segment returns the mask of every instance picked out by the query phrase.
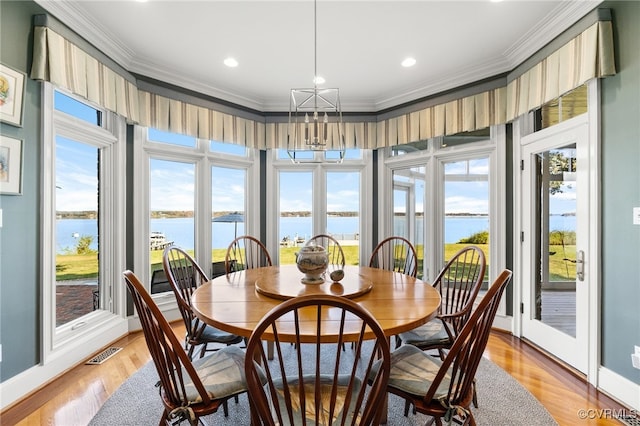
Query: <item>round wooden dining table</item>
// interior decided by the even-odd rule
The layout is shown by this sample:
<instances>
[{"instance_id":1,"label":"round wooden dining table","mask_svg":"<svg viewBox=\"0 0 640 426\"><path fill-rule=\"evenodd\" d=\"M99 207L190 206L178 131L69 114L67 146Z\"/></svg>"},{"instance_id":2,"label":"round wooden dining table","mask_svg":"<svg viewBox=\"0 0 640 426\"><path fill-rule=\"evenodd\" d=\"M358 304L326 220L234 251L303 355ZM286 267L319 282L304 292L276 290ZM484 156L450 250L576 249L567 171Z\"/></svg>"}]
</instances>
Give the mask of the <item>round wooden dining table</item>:
<instances>
[{"instance_id":1,"label":"round wooden dining table","mask_svg":"<svg viewBox=\"0 0 640 426\"><path fill-rule=\"evenodd\" d=\"M194 291L192 298L192 307L196 316L206 323L222 330L248 338L265 314L284 300L304 294L333 294L349 298L368 310L379 322L386 335L390 337L424 324L435 316L440 303L439 293L428 283L401 273L363 266L344 266L344 278L337 282L331 282L328 270L324 284L304 284L300 281L303 276L295 264L257 268L231 273L215 278ZM335 343L338 339L338 328L332 326L335 319L330 310L322 318L323 339L328 343ZM353 330L345 329L343 335L345 342L355 338L359 330L354 322ZM301 330L301 335L315 336L317 329L311 322ZM286 340L287 336L280 335L281 339Z\"/></svg>"}]
</instances>

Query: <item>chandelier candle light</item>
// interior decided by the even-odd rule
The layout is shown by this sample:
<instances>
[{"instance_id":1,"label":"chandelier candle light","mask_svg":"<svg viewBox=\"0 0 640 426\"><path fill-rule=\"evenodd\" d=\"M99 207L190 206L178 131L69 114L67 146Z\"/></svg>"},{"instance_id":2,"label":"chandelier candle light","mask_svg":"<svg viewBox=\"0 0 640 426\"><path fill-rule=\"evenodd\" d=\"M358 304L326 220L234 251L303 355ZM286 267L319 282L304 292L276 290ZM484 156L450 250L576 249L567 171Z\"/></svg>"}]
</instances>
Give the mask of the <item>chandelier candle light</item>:
<instances>
[{"instance_id":1,"label":"chandelier candle light","mask_svg":"<svg viewBox=\"0 0 640 426\"><path fill-rule=\"evenodd\" d=\"M326 162L341 163L344 158L346 145L345 141L339 93L338 88L318 88L318 83L320 79L317 74L317 36L316 1L314 0L314 88L291 89L287 141L287 152L293 163ZM335 151L335 155L328 156L325 154L321 160L316 156L315 151L328 151ZM301 153L310 151L314 154L310 157Z\"/></svg>"}]
</instances>

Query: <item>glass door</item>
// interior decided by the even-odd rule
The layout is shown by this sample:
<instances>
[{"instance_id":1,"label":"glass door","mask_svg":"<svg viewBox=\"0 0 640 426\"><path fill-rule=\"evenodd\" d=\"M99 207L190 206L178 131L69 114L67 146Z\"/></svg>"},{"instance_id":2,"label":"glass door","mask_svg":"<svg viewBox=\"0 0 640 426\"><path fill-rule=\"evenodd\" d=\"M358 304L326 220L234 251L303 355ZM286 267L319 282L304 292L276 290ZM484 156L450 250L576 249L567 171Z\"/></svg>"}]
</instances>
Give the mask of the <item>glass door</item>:
<instances>
[{"instance_id":1,"label":"glass door","mask_svg":"<svg viewBox=\"0 0 640 426\"><path fill-rule=\"evenodd\" d=\"M589 165L587 124L583 124L539 138L536 133L528 137L531 142L523 147L523 239L524 267L522 320L523 336L581 371L586 373L588 342L588 291L591 278L586 272L585 263L589 261L588 245L589 241Z\"/></svg>"}]
</instances>

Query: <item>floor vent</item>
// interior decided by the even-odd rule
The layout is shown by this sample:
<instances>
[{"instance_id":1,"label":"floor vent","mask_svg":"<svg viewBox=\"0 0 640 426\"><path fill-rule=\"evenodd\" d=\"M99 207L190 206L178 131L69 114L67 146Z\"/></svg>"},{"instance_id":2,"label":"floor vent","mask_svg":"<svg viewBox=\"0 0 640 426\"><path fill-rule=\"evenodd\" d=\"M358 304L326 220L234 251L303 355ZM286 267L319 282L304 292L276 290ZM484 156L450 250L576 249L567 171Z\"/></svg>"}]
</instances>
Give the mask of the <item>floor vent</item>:
<instances>
[{"instance_id":1,"label":"floor vent","mask_svg":"<svg viewBox=\"0 0 640 426\"><path fill-rule=\"evenodd\" d=\"M623 424L627 426L640 426L640 418L635 416L636 415L622 415L620 416L616 416L617 419Z\"/></svg>"},{"instance_id":2,"label":"floor vent","mask_svg":"<svg viewBox=\"0 0 640 426\"><path fill-rule=\"evenodd\" d=\"M86 364L93 365L100 365L123 348L117 347L109 347L88 361L87 360Z\"/></svg>"}]
</instances>

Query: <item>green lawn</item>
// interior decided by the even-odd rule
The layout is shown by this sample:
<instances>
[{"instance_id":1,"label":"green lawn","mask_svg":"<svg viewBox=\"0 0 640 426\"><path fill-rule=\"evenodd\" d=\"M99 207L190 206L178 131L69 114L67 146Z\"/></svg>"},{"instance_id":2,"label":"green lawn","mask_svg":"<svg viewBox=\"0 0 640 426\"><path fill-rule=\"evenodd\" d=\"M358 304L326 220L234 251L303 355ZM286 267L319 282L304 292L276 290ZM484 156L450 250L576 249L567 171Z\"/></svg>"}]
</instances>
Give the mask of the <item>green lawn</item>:
<instances>
[{"instance_id":1,"label":"green lawn","mask_svg":"<svg viewBox=\"0 0 640 426\"><path fill-rule=\"evenodd\" d=\"M96 278L98 267L98 254L77 255L73 254L56 255L56 277L58 281L75 279ZM575 245L550 245L550 268L551 280L566 281L575 280L575 264L563 260L564 258L575 259ZM295 260L295 253L300 249L297 247L286 247L280 249L280 264L293 264ZM358 246L343 246L346 261L346 265L358 265ZM152 270L162 269L162 251L151 251L151 258ZM445 256L448 260L461 248L468 244L446 244L445 249ZM218 261L223 260L227 249L213 249L212 254L212 259ZM423 246L419 245L417 249L419 259L423 259ZM486 254L488 249L488 245L478 245ZM487 265L491 262L487 255Z\"/></svg>"}]
</instances>

